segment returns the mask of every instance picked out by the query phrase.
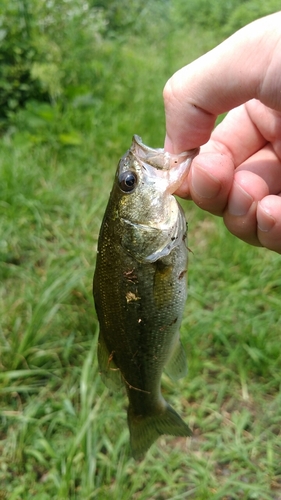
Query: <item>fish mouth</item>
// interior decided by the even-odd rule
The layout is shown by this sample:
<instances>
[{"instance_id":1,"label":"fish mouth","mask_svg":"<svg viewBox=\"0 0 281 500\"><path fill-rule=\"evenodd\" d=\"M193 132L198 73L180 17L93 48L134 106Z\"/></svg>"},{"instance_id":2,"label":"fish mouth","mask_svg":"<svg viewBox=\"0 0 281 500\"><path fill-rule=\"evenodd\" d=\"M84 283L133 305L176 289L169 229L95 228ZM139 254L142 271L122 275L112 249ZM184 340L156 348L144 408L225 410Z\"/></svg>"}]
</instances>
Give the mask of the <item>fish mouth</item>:
<instances>
[{"instance_id":1,"label":"fish mouth","mask_svg":"<svg viewBox=\"0 0 281 500\"><path fill-rule=\"evenodd\" d=\"M190 165L193 159L199 152L200 148L196 148L177 154L173 154L165 152L163 148L159 148L155 149L148 146L143 143L141 137L135 134L132 139L132 144L130 148L131 153L139 160L144 163L153 167L159 170L169 170L172 168L188 161Z\"/></svg>"}]
</instances>

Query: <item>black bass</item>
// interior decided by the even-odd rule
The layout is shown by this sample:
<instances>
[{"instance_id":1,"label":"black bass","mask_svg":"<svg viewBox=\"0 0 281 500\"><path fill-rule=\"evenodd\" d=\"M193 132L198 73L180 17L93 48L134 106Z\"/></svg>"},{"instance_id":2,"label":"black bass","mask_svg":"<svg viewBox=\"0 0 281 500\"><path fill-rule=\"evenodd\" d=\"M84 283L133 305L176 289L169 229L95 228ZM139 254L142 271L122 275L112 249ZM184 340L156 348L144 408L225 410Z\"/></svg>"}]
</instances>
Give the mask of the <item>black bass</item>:
<instances>
[{"instance_id":1,"label":"black bass","mask_svg":"<svg viewBox=\"0 0 281 500\"><path fill-rule=\"evenodd\" d=\"M174 156L159 149L153 149L144 145L138 136L134 136L131 147L120 160L99 235L98 248L93 290L96 309L100 327L98 347L98 361L102 379L111 390L117 390L124 385L129 399L128 420L132 453L135 458L141 458L145 452L160 435L189 436L191 431L174 409L165 401L161 393L161 377L163 369L174 381L186 375L186 357L178 335L187 293L186 288L187 256L186 222L183 210L173 195L185 176L192 160L197 153L197 149Z\"/></svg>"}]
</instances>

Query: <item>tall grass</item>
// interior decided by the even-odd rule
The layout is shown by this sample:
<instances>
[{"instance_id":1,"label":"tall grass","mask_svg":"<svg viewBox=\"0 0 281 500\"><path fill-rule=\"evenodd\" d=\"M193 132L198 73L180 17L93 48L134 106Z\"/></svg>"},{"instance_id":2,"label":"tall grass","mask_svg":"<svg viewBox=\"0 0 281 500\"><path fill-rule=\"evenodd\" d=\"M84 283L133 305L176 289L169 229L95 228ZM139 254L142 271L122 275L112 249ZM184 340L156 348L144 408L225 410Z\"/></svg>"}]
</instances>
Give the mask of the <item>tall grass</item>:
<instances>
[{"instance_id":1,"label":"tall grass","mask_svg":"<svg viewBox=\"0 0 281 500\"><path fill-rule=\"evenodd\" d=\"M204 29L170 24L167 32L152 31L147 39L134 35L105 41L100 56L95 59L97 79L91 92L90 87L69 90L68 101L58 100L51 104L31 102L13 117L12 123L1 139L0 172L0 444L0 500L90 499L179 500L281 499L280 385L281 381L280 330L280 256L265 250L247 246L226 232L221 221L201 211L188 202L183 203L189 223L190 262L189 267L189 296L182 326L182 337L189 363L189 376L176 385L163 376L163 392L193 429L194 437L186 440L162 436L140 464L130 457L126 419L126 399L123 393L111 394L100 381L96 357L96 347L98 328L91 291L98 232L118 159L129 146L133 133L139 133L150 146L161 146L164 138L163 85L174 70L214 46L223 36Z\"/></svg>"}]
</instances>

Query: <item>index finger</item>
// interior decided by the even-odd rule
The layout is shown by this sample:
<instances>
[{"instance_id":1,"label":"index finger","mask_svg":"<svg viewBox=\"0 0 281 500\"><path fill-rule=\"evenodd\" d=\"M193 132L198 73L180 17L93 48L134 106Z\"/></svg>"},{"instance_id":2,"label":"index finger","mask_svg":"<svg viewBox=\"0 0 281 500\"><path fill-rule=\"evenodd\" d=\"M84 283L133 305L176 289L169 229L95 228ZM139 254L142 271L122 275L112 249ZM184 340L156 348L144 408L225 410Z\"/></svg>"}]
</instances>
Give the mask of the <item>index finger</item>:
<instances>
[{"instance_id":1,"label":"index finger","mask_svg":"<svg viewBox=\"0 0 281 500\"><path fill-rule=\"evenodd\" d=\"M209 138L217 116L253 98L258 98L264 105L281 110L280 94L281 78L280 68L281 64L281 11L247 25L215 48L195 61L176 72L167 83L164 89L164 98L166 117L166 132L165 149L173 153L177 153L205 144Z\"/></svg>"}]
</instances>

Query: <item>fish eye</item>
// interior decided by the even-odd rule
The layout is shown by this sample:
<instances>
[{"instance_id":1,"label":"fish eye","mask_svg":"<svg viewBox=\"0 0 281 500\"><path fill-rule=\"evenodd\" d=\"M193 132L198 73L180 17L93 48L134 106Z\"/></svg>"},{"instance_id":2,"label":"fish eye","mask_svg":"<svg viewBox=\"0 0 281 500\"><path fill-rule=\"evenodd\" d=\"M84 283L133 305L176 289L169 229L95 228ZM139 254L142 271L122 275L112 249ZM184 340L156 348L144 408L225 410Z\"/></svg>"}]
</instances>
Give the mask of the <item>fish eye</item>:
<instances>
[{"instance_id":1,"label":"fish eye","mask_svg":"<svg viewBox=\"0 0 281 500\"><path fill-rule=\"evenodd\" d=\"M135 188L137 184L137 175L132 171L127 171L121 173L118 180L119 182L119 186L122 191L126 193L128 193L132 192Z\"/></svg>"}]
</instances>

